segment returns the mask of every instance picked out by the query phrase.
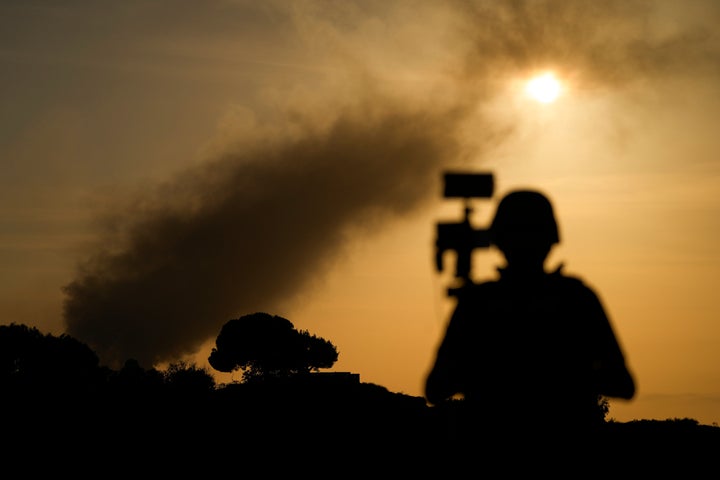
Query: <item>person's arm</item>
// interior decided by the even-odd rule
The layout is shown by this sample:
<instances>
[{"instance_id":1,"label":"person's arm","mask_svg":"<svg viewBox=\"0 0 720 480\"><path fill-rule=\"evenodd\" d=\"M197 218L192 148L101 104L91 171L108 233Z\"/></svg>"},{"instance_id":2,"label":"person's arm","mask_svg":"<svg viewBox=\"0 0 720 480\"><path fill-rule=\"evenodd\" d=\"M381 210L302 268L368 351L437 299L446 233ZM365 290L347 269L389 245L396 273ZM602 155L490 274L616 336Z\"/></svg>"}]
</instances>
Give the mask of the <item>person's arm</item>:
<instances>
[{"instance_id":1,"label":"person's arm","mask_svg":"<svg viewBox=\"0 0 720 480\"><path fill-rule=\"evenodd\" d=\"M436 405L448 399L456 394L462 393L462 386L461 371L463 367L461 363L461 340L464 334L463 324L467 314L464 304L460 301L457 305L449 321L443 338L437 350L434 363L426 379L425 388L425 396L429 403Z\"/></svg>"},{"instance_id":2,"label":"person's arm","mask_svg":"<svg viewBox=\"0 0 720 480\"><path fill-rule=\"evenodd\" d=\"M610 320L597 295L589 289L588 296L592 311L593 338L595 345L596 356L593 362L593 371L597 388L600 394L607 397L630 399L634 397L636 388L634 379L628 367L621 347Z\"/></svg>"}]
</instances>

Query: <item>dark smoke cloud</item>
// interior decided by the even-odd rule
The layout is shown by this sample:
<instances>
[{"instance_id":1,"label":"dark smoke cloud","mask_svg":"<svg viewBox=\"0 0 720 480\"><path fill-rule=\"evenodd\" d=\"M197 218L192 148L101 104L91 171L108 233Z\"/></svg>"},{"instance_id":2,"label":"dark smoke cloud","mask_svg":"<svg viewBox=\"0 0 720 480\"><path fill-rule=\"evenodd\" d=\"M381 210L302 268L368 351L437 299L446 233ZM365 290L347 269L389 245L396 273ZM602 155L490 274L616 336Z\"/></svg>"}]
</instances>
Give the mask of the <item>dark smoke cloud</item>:
<instances>
[{"instance_id":1,"label":"dark smoke cloud","mask_svg":"<svg viewBox=\"0 0 720 480\"><path fill-rule=\"evenodd\" d=\"M101 238L101 246L82 263L75 278L65 288L65 319L68 333L90 344L107 363L116 365L130 357L148 366L197 352L203 343L215 337L226 320L257 311L273 313L321 278L350 240L349 234L371 233L396 216L416 211L437 195L439 175L444 168L482 159L483 151L504 127L485 119L480 130L485 137L472 143L481 150L468 150L457 134L482 100L491 98L505 74L548 64L572 66L586 81L608 86L655 74L661 69L688 61L677 36L652 39L646 23L649 13L644 2L454 2L454 34L459 60L453 78L451 100L441 108L422 98L410 103L377 93L372 89L356 92L356 107L338 107L336 117L321 128L311 111L288 118L294 129L241 142L211 163L186 172L116 215Z\"/></svg>"},{"instance_id":2,"label":"dark smoke cloud","mask_svg":"<svg viewBox=\"0 0 720 480\"><path fill-rule=\"evenodd\" d=\"M148 201L122 216L112 230L117 236L85 263L76 279L66 287L65 315L68 333L91 344L106 362L116 363L132 357L149 366L195 352L203 342L215 337L226 320L255 311L273 312L324 273L348 239L347 235L379 224L384 218L410 212L428 199L427 192L437 190L438 168L449 158L457 159L461 153L453 134L458 120L457 113L416 112L384 107L381 112L358 111L341 116L328 129L285 138L263 139L271 144L244 145L244 150L231 154L209 166L186 173L177 182L162 189L158 201Z\"/></svg>"}]
</instances>

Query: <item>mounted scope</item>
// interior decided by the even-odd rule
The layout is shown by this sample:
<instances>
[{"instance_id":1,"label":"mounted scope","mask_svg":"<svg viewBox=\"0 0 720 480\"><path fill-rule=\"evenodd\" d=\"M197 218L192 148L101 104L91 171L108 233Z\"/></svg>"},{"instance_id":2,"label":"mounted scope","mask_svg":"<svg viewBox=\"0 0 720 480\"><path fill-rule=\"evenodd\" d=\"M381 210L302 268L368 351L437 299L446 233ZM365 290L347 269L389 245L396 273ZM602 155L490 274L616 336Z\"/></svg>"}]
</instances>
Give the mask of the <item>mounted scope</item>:
<instances>
[{"instance_id":1,"label":"mounted scope","mask_svg":"<svg viewBox=\"0 0 720 480\"><path fill-rule=\"evenodd\" d=\"M443 176L444 183L443 198L491 198L494 192L494 176L490 173L471 173L445 172Z\"/></svg>"},{"instance_id":2,"label":"mounted scope","mask_svg":"<svg viewBox=\"0 0 720 480\"><path fill-rule=\"evenodd\" d=\"M464 218L461 222L437 223L436 252L436 267L438 271L443 271L443 256L446 251L451 250L456 252L456 271L455 276L464 283L470 281L472 252L477 248L488 248L490 245L488 229L474 229L470 223L470 216L473 211L469 201L473 198L492 198L494 191L494 177L492 173L463 172L444 172L443 177L444 184L443 191L443 198L461 198L465 199ZM456 289L449 289L451 293Z\"/></svg>"}]
</instances>

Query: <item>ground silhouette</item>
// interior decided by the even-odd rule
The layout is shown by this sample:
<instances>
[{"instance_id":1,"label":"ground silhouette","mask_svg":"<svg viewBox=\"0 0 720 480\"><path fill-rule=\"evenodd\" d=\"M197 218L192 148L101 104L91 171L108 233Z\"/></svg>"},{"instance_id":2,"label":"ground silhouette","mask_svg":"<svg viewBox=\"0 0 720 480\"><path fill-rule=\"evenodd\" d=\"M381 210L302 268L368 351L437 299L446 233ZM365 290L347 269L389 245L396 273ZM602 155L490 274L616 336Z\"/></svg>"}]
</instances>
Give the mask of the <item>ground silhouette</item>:
<instances>
[{"instance_id":1,"label":"ground silhouette","mask_svg":"<svg viewBox=\"0 0 720 480\"><path fill-rule=\"evenodd\" d=\"M720 427L700 425L693 418L626 422L605 421L595 443L594 457L581 462L571 451L549 452L532 462L508 450L498 456L492 439L482 448L469 452L459 448L458 414L465 404L456 401L438 406L429 405L425 398L391 391L382 386L361 381L359 374L344 372L320 372L246 383L215 384L209 374L193 365L181 364L162 372L130 360L118 372L100 365L84 344L67 337L55 337L23 325L0 325L0 405L2 409L3 467L6 474L69 474L75 477L137 475L225 474L230 469L245 472L267 471L267 475L308 474L316 478L345 477L352 474L420 476L457 474L458 456L466 454L479 470L503 462L515 472L539 473L581 468L584 477L619 476L616 472L665 473L671 468L684 470L686 478L693 478L692 472L716 468L716 453L720 444ZM538 452L544 452L542 439L552 439L557 434L551 427L538 434ZM540 416L532 396L527 396L527 411Z\"/></svg>"}]
</instances>

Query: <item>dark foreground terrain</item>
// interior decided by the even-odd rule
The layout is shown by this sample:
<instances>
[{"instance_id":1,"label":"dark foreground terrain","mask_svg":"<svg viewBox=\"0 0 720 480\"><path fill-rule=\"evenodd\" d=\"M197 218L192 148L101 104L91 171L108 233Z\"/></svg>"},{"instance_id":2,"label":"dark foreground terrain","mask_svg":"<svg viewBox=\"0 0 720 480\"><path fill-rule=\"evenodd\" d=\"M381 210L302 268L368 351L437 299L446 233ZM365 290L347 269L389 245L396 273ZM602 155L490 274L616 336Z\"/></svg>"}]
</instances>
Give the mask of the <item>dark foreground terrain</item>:
<instances>
[{"instance_id":1,"label":"dark foreground terrain","mask_svg":"<svg viewBox=\"0 0 720 480\"><path fill-rule=\"evenodd\" d=\"M60 396L5 397L2 456L6 471L21 472L11 478L34 477L38 475L69 473L75 477L112 478L158 475L169 476L229 475L240 478L275 478L301 475L316 478L353 478L362 474L380 478L393 477L461 476L499 478L546 474L564 478L598 478L658 475L682 478L702 478L716 474L720 463L720 427L699 424L690 418L660 421L607 422L592 439L559 439L555 431L532 432L534 440L527 442L528 432L511 432L496 439L457 433L457 415L451 408L429 407L422 398L389 392L385 387L358 382L354 384L302 386L292 385L258 387L240 384L226 385L204 395L150 395L144 391L66 397Z\"/></svg>"}]
</instances>

